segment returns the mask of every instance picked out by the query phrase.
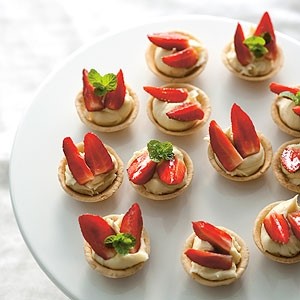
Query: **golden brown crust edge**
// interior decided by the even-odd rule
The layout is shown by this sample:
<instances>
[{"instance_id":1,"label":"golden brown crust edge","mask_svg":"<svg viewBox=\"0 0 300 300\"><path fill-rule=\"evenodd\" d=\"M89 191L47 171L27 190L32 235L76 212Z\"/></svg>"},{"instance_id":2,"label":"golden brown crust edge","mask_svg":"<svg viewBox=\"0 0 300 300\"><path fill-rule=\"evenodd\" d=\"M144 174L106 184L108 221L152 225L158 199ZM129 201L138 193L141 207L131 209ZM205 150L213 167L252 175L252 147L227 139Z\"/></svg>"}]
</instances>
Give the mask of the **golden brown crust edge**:
<instances>
[{"instance_id":1,"label":"golden brown crust edge","mask_svg":"<svg viewBox=\"0 0 300 300\"><path fill-rule=\"evenodd\" d=\"M68 194L74 199L83 202L98 202L103 201L107 199L113 195L119 188L122 183L124 175L124 164L123 162L114 149L107 145L105 145L109 153L113 155L117 161L118 165L117 176L113 182L109 187L99 194L94 196L87 195L81 194L73 190L66 185L65 176L65 171L67 163L65 156L60 162L58 170L58 178L61 185L64 191ZM83 143L77 145L79 145L81 148Z\"/></svg>"},{"instance_id":2,"label":"golden brown crust edge","mask_svg":"<svg viewBox=\"0 0 300 300\"><path fill-rule=\"evenodd\" d=\"M197 100L200 104L203 111L204 111L204 115L203 119L196 122L193 127L190 128L186 130L180 131L175 131L169 130L161 126L156 120L153 115L153 108L152 104L154 99L156 99L154 97L150 97L147 103L147 114L152 123L162 132L169 135L178 136L184 136L188 135L193 134L206 124L211 114L211 108L210 101L208 97L205 92L195 86L189 84L179 83L174 83L172 84L166 84L161 87L185 88L189 91L196 89L198 90L200 94L198 95Z\"/></svg>"},{"instance_id":3,"label":"golden brown crust edge","mask_svg":"<svg viewBox=\"0 0 300 300\"><path fill-rule=\"evenodd\" d=\"M137 95L130 87L131 86L126 85L126 88L131 96L134 102L132 111L126 120L122 123L117 125L111 126L102 126L95 123L91 121L87 118L87 114L88 112L86 109L83 96L82 91L79 92L76 97L75 102L76 109L79 117L82 122L88 127L93 130L100 132L116 132L124 129L128 127L133 123L137 116L139 109L139 101Z\"/></svg>"},{"instance_id":4,"label":"golden brown crust edge","mask_svg":"<svg viewBox=\"0 0 300 300\"><path fill-rule=\"evenodd\" d=\"M218 164L215 159L214 153L210 144L208 146L208 157L211 164L216 171L222 176L230 180L240 182L244 182L253 180L257 179L263 175L269 168L272 162L273 152L271 143L265 138L262 134L258 133L259 138L265 152L265 160L263 166L255 173L251 175L246 177L240 176L230 176L232 175L226 173Z\"/></svg>"},{"instance_id":5,"label":"golden brown crust edge","mask_svg":"<svg viewBox=\"0 0 300 300\"><path fill-rule=\"evenodd\" d=\"M249 259L249 251L247 246L243 239L238 235L234 232L224 227L218 226L218 228L222 229L235 238L237 242L241 247L241 260L237 266L237 276L234 278L230 278L223 280L210 280L206 279L195 273L190 273L191 267L191 261L184 253L188 248L192 248L192 246L195 236L194 232L188 237L184 245L183 250L181 256L181 262L184 269L191 278L197 282L203 285L212 287L228 285L233 283L241 277L245 271L248 265Z\"/></svg>"},{"instance_id":6,"label":"golden brown crust edge","mask_svg":"<svg viewBox=\"0 0 300 300\"><path fill-rule=\"evenodd\" d=\"M264 250L263 246L262 245L260 236L261 234L261 229L263 222L264 219L271 209L283 201L278 201L272 203L268 205L260 211L255 220L253 230L253 239L258 249L268 258L274 261L285 264L291 264L300 262L300 253L297 255L291 258L279 256L274 255Z\"/></svg>"},{"instance_id":7,"label":"golden brown crust edge","mask_svg":"<svg viewBox=\"0 0 300 300\"><path fill-rule=\"evenodd\" d=\"M153 200L162 201L172 199L177 197L183 193L189 186L191 183L193 176L194 172L193 163L191 159L187 153L182 149L176 146L182 153L184 157L184 161L186 165L187 169L187 180L186 185L174 192L169 194L156 195L149 192L145 189L143 185L137 185L133 183L130 181L131 184L138 193L139 194L145 198L147 198ZM129 167L133 160L133 158L131 158L127 164L127 168Z\"/></svg>"}]
</instances>

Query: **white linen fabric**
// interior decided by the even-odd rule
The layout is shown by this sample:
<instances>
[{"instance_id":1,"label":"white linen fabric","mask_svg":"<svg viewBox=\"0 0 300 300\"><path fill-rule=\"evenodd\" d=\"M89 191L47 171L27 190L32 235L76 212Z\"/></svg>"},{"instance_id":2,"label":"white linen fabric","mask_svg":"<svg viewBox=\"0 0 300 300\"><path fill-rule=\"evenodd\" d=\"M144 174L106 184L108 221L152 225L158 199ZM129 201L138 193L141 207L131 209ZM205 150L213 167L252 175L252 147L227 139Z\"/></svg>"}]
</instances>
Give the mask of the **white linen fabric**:
<instances>
[{"instance_id":1,"label":"white linen fabric","mask_svg":"<svg viewBox=\"0 0 300 300\"><path fill-rule=\"evenodd\" d=\"M1 142L0 151L0 299L4 300L67 299L59 289L55 287L35 262L25 244L18 229L14 216L10 199L8 171L10 154L15 133L19 122L30 103L35 91L51 70L80 46L107 32L119 30L125 27L141 24L156 17L187 14L196 14L222 16L254 22L258 21L264 11L269 11L277 30L294 38L300 40L300 0L294 0L252 0L247 2L238 0L137 0L112 0L108 1L90 0L81 1L63 0L58 1L32 0L28 1L16 0L0 0L0 138Z\"/></svg>"}]
</instances>

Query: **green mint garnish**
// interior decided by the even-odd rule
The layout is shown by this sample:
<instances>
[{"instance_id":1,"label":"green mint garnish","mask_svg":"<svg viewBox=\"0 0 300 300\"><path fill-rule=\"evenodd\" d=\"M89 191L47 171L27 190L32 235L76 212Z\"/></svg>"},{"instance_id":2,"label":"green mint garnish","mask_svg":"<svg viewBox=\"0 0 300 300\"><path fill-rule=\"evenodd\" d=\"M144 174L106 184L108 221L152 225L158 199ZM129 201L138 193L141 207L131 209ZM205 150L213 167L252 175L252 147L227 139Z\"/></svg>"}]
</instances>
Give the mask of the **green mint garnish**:
<instances>
[{"instance_id":1,"label":"green mint garnish","mask_svg":"<svg viewBox=\"0 0 300 300\"><path fill-rule=\"evenodd\" d=\"M157 162L159 162L163 160L171 160L174 156L172 143L168 142L161 142L157 140L152 140L148 142L147 146L150 158L154 161Z\"/></svg>"},{"instance_id":2,"label":"green mint garnish","mask_svg":"<svg viewBox=\"0 0 300 300\"><path fill-rule=\"evenodd\" d=\"M295 104L296 105L300 105L300 91L296 93L296 95L288 91L284 91L279 94L280 97L282 97L292 100Z\"/></svg>"},{"instance_id":3,"label":"green mint garnish","mask_svg":"<svg viewBox=\"0 0 300 300\"><path fill-rule=\"evenodd\" d=\"M118 253L122 255L125 255L129 253L130 249L134 247L136 243L136 239L130 234L126 233L117 233L119 234L109 236L104 240L105 245L113 247L116 251Z\"/></svg>"},{"instance_id":4,"label":"green mint garnish","mask_svg":"<svg viewBox=\"0 0 300 300\"><path fill-rule=\"evenodd\" d=\"M105 95L107 93L116 89L117 85L117 78L115 74L111 73L106 74L102 76L94 69L91 69L89 73L88 74L88 79L95 89L94 91L96 95L101 96Z\"/></svg>"},{"instance_id":5,"label":"green mint garnish","mask_svg":"<svg viewBox=\"0 0 300 300\"><path fill-rule=\"evenodd\" d=\"M246 45L256 58L259 58L265 55L268 51L268 50L265 46L267 42L266 41L263 37L257 36L252 36L244 40L244 44Z\"/></svg>"}]
</instances>

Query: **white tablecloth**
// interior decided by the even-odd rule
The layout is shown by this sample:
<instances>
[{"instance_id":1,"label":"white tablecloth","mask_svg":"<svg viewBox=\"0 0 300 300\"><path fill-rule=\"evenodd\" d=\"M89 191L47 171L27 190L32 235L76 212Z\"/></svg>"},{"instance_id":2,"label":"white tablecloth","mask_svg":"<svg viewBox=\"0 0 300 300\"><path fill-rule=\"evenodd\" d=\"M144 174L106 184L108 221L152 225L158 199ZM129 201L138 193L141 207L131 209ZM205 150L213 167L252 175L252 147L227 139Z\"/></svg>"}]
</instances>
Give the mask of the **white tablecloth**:
<instances>
[{"instance_id":1,"label":"white tablecloth","mask_svg":"<svg viewBox=\"0 0 300 300\"><path fill-rule=\"evenodd\" d=\"M113 0L106 1L92 0L79 1L63 0L58 1L50 0L32 0L28 1L18 0L0 0L0 154L0 300L67 299L51 282L41 270L33 259L20 234L13 214L9 191L9 181L8 174L10 153L18 124L27 108L30 104L35 91L51 70L82 45L105 33L118 30L124 27L136 25L149 21L158 16L189 14L200 14L222 16L244 20L256 23L264 11L269 11L276 29L300 41L300 0L254 0L250 1L232 0Z\"/></svg>"}]
</instances>

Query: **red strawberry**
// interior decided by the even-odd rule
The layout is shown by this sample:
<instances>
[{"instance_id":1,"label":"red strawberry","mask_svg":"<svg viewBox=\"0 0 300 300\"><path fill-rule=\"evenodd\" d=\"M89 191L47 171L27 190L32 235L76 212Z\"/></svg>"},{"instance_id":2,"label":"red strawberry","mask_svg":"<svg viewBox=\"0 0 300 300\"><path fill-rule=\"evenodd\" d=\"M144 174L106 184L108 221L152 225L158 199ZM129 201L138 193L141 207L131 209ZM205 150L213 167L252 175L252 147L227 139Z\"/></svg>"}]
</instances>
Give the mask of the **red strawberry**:
<instances>
[{"instance_id":1,"label":"red strawberry","mask_svg":"<svg viewBox=\"0 0 300 300\"><path fill-rule=\"evenodd\" d=\"M78 219L81 230L83 237L95 252L99 256L106 260L116 255L115 249L111 247L107 247L104 242L107 237L111 235L115 235L117 233L113 229L102 217L95 215L85 214L78 217Z\"/></svg>"},{"instance_id":2,"label":"red strawberry","mask_svg":"<svg viewBox=\"0 0 300 300\"><path fill-rule=\"evenodd\" d=\"M243 158L248 156L259 152L260 148L260 141L258 136L255 130L255 128L250 118L237 104L233 104L231 111L231 120L232 126L233 142L235 147Z\"/></svg>"},{"instance_id":3,"label":"red strawberry","mask_svg":"<svg viewBox=\"0 0 300 300\"><path fill-rule=\"evenodd\" d=\"M266 46L269 52L266 55L267 58L272 59L276 59L278 50L277 52L276 38L272 22L268 12L265 12L262 17L258 25L254 34L254 36L260 36L264 37L266 33L271 37L270 41L267 41Z\"/></svg>"},{"instance_id":4,"label":"red strawberry","mask_svg":"<svg viewBox=\"0 0 300 300\"><path fill-rule=\"evenodd\" d=\"M185 49L166 56L162 57L162 61L169 66L177 68L189 68L194 66L197 62L199 58L199 54L193 47L189 47Z\"/></svg>"},{"instance_id":5,"label":"red strawberry","mask_svg":"<svg viewBox=\"0 0 300 300\"><path fill-rule=\"evenodd\" d=\"M177 106L170 111L165 114L171 119L174 119L180 121L190 121L199 120L203 119L204 115L204 111L201 108L197 103L187 102L186 103L182 103L182 104Z\"/></svg>"},{"instance_id":6,"label":"red strawberry","mask_svg":"<svg viewBox=\"0 0 300 300\"><path fill-rule=\"evenodd\" d=\"M299 170L300 166L300 150L296 148L293 148L289 147L284 149L281 155L281 165L290 173L294 173Z\"/></svg>"},{"instance_id":7,"label":"red strawberry","mask_svg":"<svg viewBox=\"0 0 300 300\"><path fill-rule=\"evenodd\" d=\"M151 95L159 100L169 102L171 103L182 102L187 99L188 95L188 91L184 88L161 87L146 86L143 86L144 90Z\"/></svg>"},{"instance_id":8,"label":"red strawberry","mask_svg":"<svg viewBox=\"0 0 300 300\"><path fill-rule=\"evenodd\" d=\"M85 135L84 140L84 144L85 160L87 164L95 176L96 175L106 173L110 171L114 168L114 165L110 155L100 139L94 134L90 132Z\"/></svg>"},{"instance_id":9,"label":"red strawberry","mask_svg":"<svg viewBox=\"0 0 300 300\"><path fill-rule=\"evenodd\" d=\"M117 86L115 90L107 93L104 99L104 105L105 107L110 109L115 110L119 109L123 104L125 99L126 89L123 73L121 69L120 69L116 76L117 78Z\"/></svg>"},{"instance_id":10,"label":"red strawberry","mask_svg":"<svg viewBox=\"0 0 300 300\"><path fill-rule=\"evenodd\" d=\"M164 160L158 164L157 168L157 172L160 179L160 180L169 185L176 185L182 183L183 180L186 173L186 167L183 161L178 159L175 156L173 159L169 160Z\"/></svg>"},{"instance_id":11,"label":"red strawberry","mask_svg":"<svg viewBox=\"0 0 300 300\"><path fill-rule=\"evenodd\" d=\"M277 243L283 244L287 244L289 240L290 235L288 222L287 221L283 214L279 214L279 213L274 212L270 214L264 219L263 223L268 234L273 241Z\"/></svg>"},{"instance_id":12,"label":"red strawberry","mask_svg":"<svg viewBox=\"0 0 300 300\"><path fill-rule=\"evenodd\" d=\"M228 255L211 252L200 250L190 248L185 251L185 253L189 259L198 264L202 266L210 268L217 269L227 270L231 268L233 260L231 255Z\"/></svg>"},{"instance_id":13,"label":"red strawberry","mask_svg":"<svg viewBox=\"0 0 300 300\"><path fill-rule=\"evenodd\" d=\"M88 71L85 69L83 69L83 95L86 108L89 111L99 111L103 109L104 107L103 102L102 104L103 98L102 96L97 96L94 92L94 88L90 83L88 79Z\"/></svg>"},{"instance_id":14,"label":"red strawberry","mask_svg":"<svg viewBox=\"0 0 300 300\"><path fill-rule=\"evenodd\" d=\"M244 66L249 64L252 60L252 56L250 51L247 46L243 43L245 39L245 37L241 26L240 23L238 23L234 37L234 43L237 60Z\"/></svg>"},{"instance_id":15,"label":"red strawberry","mask_svg":"<svg viewBox=\"0 0 300 300\"><path fill-rule=\"evenodd\" d=\"M228 254L230 251L232 244L232 238L229 234L213 225L209 223L202 221L198 221L196 222L192 222L194 231L197 236L202 240L209 242L218 252Z\"/></svg>"},{"instance_id":16,"label":"red strawberry","mask_svg":"<svg viewBox=\"0 0 300 300\"><path fill-rule=\"evenodd\" d=\"M93 179L94 177L93 173L91 171L87 165L84 159L70 137L66 137L63 141L63 151L65 155L67 162L67 163L72 174L76 181L80 184L84 184Z\"/></svg>"},{"instance_id":17,"label":"red strawberry","mask_svg":"<svg viewBox=\"0 0 300 300\"><path fill-rule=\"evenodd\" d=\"M139 205L135 202L126 213L123 218L122 221L120 229L121 234L122 233L128 233L132 235L136 240L136 243L133 249L131 249L130 253L135 253L139 250L141 242L141 238L143 227L143 223L142 214Z\"/></svg>"},{"instance_id":18,"label":"red strawberry","mask_svg":"<svg viewBox=\"0 0 300 300\"><path fill-rule=\"evenodd\" d=\"M292 231L299 241L300 239L300 211L296 211L296 212L289 213L287 216L289 222L291 227Z\"/></svg>"},{"instance_id":19,"label":"red strawberry","mask_svg":"<svg viewBox=\"0 0 300 300\"><path fill-rule=\"evenodd\" d=\"M130 182L131 180L134 184L141 185L142 185L146 183L152 178L156 168L157 163L151 160L149 156L148 152L144 152L135 159L128 168L127 171Z\"/></svg>"},{"instance_id":20,"label":"red strawberry","mask_svg":"<svg viewBox=\"0 0 300 300\"><path fill-rule=\"evenodd\" d=\"M300 88L294 87L290 87L286 86L273 82L271 82L269 86L270 89L273 93L278 94L282 93L283 92L287 92L285 91L291 92L291 93L296 95L300 90Z\"/></svg>"},{"instance_id":21,"label":"red strawberry","mask_svg":"<svg viewBox=\"0 0 300 300\"><path fill-rule=\"evenodd\" d=\"M177 49L178 50L182 50L188 47L189 47L189 41L188 37L179 33L172 32L169 32L165 33L158 33L148 34L147 36L150 41L157 46L167 50Z\"/></svg>"},{"instance_id":22,"label":"red strawberry","mask_svg":"<svg viewBox=\"0 0 300 300\"><path fill-rule=\"evenodd\" d=\"M296 115L300 116L300 105L297 105L293 107L292 110Z\"/></svg>"},{"instance_id":23,"label":"red strawberry","mask_svg":"<svg viewBox=\"0 0 300 300\"><path fill-rule=\"evenodd\" d=\"M220 162L227 171L232 171L243 162L243 159L233 145L230 140L227 136L222 130L220 126L215 122L217 121L211 120L209 128L210 144L214 153L217 157Z\"/></svg>"}]
</instances>

